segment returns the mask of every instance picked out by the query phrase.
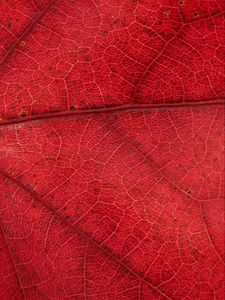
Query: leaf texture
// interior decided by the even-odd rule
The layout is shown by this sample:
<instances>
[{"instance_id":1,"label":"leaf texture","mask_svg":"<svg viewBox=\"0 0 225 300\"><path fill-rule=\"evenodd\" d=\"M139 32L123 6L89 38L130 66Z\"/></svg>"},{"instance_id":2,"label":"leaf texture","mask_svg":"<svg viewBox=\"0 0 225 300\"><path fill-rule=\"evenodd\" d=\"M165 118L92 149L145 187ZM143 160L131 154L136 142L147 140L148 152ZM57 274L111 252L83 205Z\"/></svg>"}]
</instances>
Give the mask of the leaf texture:
<instances>
[{"instance_id":1,"label":"leaf texture","mask_svg":"<svg viewBox=\"0 0 225 300\"><path fill-rule=\"evenodd\" d=\"M211 1L138 0L108 1L104 0L18 1L1 1L0 26L0 190L0 300L18 299L130 300L196 300L224 300L224 295L224 103L224 48L224 20L225 4L223 0Z\"/></svg>"}]
</instances>

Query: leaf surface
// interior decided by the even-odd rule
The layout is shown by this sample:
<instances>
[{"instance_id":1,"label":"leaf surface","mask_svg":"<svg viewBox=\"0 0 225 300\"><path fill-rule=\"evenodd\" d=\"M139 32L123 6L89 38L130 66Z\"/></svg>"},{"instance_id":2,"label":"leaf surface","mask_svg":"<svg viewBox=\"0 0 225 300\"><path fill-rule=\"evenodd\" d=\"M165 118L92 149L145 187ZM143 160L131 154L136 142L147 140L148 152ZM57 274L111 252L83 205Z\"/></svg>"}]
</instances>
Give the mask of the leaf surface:
<instances>
[{"instance_id":1,"label":"leaf surface","mask_svg":"<svg viewBox=\"0 0 225 300\"><path fill-rule=\"evenodd\" d=\"M211 1L113 1L11 1L1 1L0 69L0 191L0 298L5 300L18 299L132 300L179 299L222 300L224 296L224 131L224 20L225 4L223 0Z\"/></svg>"}]
</instances>

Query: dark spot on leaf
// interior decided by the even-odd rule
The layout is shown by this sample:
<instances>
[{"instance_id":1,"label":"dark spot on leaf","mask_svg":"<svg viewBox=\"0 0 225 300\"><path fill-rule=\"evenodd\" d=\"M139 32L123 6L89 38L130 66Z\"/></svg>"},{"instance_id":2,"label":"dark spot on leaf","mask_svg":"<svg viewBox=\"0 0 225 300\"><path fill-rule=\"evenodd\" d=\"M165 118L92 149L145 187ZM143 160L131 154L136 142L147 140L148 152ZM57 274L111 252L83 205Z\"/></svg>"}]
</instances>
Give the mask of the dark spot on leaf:
<instances>
[{"instance_id":1,"label":"dark spot on leaf","mask_svg":"<svg viewBox=\"0 0 225 300\"><path fill-rule=\"evenodd\" d=\"M28 189L33 190L33 186L30 184L27 185Z\"/></svg>"},{"instance_id":2,"label":"dark spot on leaf","mask_svg":"<svg viewBox=\"0 0 225 300\"><path fill-rule=\"evenodd\" d=\"M196 11L193 15L194 18L197 18L199 15Z\"/></svg>"},{"instance_id":3,"label":"dark spot on leaf","mask_svg":"<svg viewBox=\"0 0 225 300\"><path fill-rule=\"evenodd\" d=\"M27 116L27 113L23 111L19 113L19 117L23 117Z\"/></svg>"},{"instance_id":4,"label":"dark spot on leaf","mask_svg":"<svg viewBox=\"0 0 225 300\"><path fill-rule=\"evenodd\" d=\"M192 194L192 192L193 191L189 190L187 192L187 198L191 198Z\"/></svg>"},{"instance_id":5,"label":"dark spot on leaf","mask_svg":"<svg viewBox=\"0 0 225 300\"><path fill-rule=\"evenodd\" d=\"M68 215L66 215L66 219L69 219L71 217Z\"/></svg>"},{"instance_id":6,"label":"dark spot on leaf","mask_svg":"<svg viewBox=\"0 0 225 300\"><path fill-rule=\"evenodd\" d=\"M9 29L11 27L11 23L8 23L4 26Z\"/></svg>"},{"instance_id":7,"label":"dark spot on leaf","mask_svg":"<svg viewBox=\"0 0 225 300\"><path fill-rule=\"evenodd\" d=\"M180 1L180 7L183 8L185 7L185 1L181 0L183 1Z\"/></svg>"},{"instance_id":8,"label":"dark spot on leaf","mask_svg":"<svg viewBox=\"0 0 225 300\"><path fill-rule=\"evenodd\" d=\"M72 105L68 108L73 111L74 110L76 110L76 107L73 105Z\"/></svg>"}]
</instances>

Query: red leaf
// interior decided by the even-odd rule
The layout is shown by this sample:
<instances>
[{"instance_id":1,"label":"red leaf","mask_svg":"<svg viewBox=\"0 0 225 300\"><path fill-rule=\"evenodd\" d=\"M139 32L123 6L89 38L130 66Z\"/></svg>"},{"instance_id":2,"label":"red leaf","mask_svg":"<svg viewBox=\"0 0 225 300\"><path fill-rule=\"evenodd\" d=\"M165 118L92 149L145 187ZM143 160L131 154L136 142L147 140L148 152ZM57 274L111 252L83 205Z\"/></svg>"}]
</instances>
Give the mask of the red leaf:
<instances>
[{"instance_id":1,"label":"red leaf","mask_svg":"<svg viewBox=\"0 0 225 300\"><path fill-rule=\"evenodd\" d=\"M204 1L132 1L80 0L44 1L1 1L0 66L1 73L0 82L0 187L2 192L0 206L0 300L18 299L133 300L177 299L222 300L224 296L224 85L224 0Z\"/></svg>"}]
</instances>

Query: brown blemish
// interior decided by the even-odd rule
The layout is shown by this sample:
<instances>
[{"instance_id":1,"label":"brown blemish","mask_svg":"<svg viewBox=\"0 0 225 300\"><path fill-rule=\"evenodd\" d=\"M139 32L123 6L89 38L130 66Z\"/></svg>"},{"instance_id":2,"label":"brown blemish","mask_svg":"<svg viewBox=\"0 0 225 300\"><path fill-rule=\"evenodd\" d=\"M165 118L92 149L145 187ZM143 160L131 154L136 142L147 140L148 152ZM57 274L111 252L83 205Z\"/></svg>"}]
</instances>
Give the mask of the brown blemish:
<instances>
[{"instance_id":1,"label":"brown blemish","mask_svg":"<svg viewBox=\"0 0 225 300\"><path fill-rule=\"evenodd\" d=\"M196 11L193 15L193 18L195 18L199 17L198 11L197 13Z\"/></svg>"},{"instance_id":2,"label":"brown blemish","mask_svg":"<svg viewBox=\"0 0 225 300\"><path fill-rule=\"evenodd\" d=\"M72 105L68 108L72 111L76 110L76 107L73 105Z\"/></svg>"},{"instance_id":3,"label":"brown blemish","mask_svg":"<svg viewBox=\"0 0 225 300\"><path fill-rule=\"evenodd\" d=\"M19 117L23 117L27 116L27 112L23 111L21 111L18 115Z\"/></svg>"},{"instance_id":4,"label":"brown blemish","mask_svg":"<svg viewBox=\"0 0 225 300\"><path fill-rule=\"evenodd\" d=\"M11 23L8 23L4 26L9 29L11 27Z\"/></svg>"},{"instance_id":5,"label":"brown blemish","mask_svg":"<svg viewBox=\"0 0 225 300\"><path fill-rule=\"evenodd\" d=\"M185 7L185 1L181 0L183 1L180 1L180 7L183 8Z\"/></svg>"}]
</instances>

